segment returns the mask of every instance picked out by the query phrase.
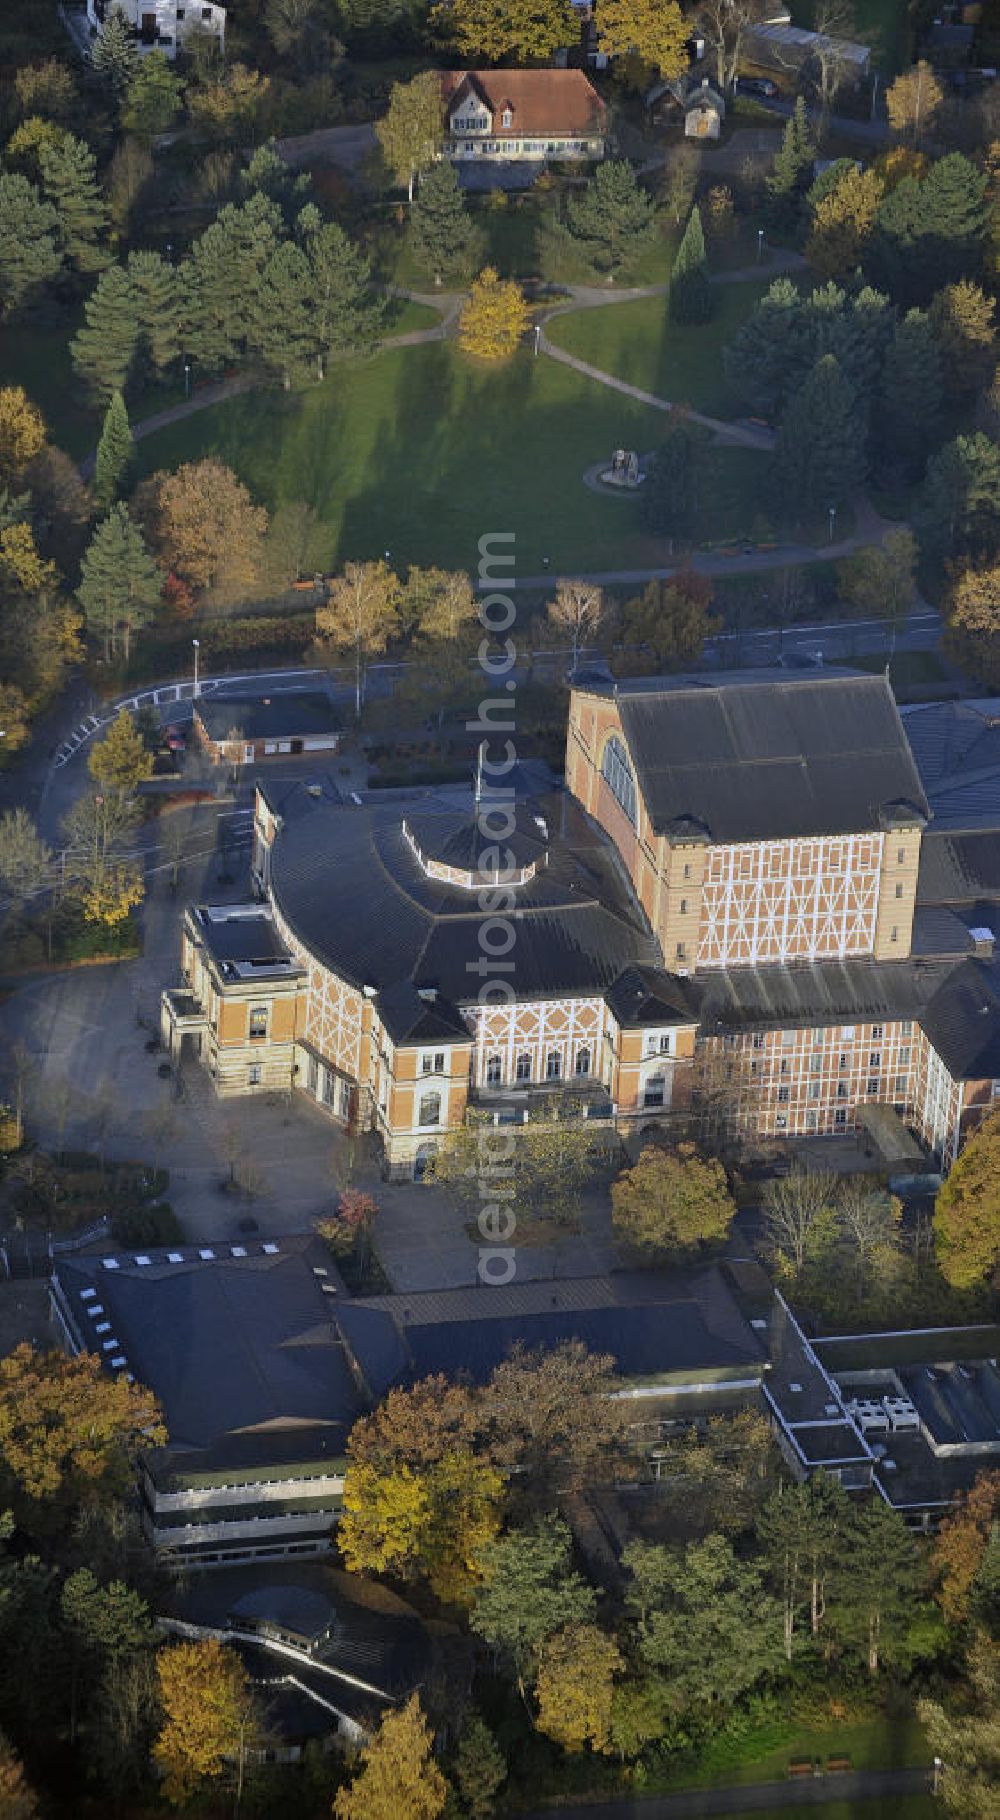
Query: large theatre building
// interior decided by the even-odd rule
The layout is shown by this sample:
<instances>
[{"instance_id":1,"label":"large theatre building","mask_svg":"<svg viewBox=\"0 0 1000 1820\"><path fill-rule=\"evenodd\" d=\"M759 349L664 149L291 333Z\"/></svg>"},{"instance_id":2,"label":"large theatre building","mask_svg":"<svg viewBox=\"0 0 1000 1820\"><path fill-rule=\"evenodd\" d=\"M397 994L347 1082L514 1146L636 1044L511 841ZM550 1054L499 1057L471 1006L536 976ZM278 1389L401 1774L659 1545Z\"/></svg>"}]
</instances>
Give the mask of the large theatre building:
<instances>
[{"instance_id":1,"label":"large theatre building","mask_svg":"<svg viewBox=\"0 0 1000 1820\"><path fill-rule=\"evenodd\" d=\"M580 679L570 694L564 788L516 772L503 841L480 831L484 796L446 789L399 802L343 802L327 784L259 785L255 814L253 903L188 908L182 939L182 987L163 995L164 1042L197 1051L224 1095L296 1086L348 1126L378 1134L390 1173L412 1173L475 1105L507 1121L559 1113L638 1130L668 1119L714 1071L728 1078L746 1127L766 1136L854 1131L868 1106L892 1106L946 1166L956 1154L963 1127L1000 1093L1000 968L992 955L1000 903L1000 703L944 704L899 713L886 679L850 673L748 673L716 678ZM484 969L485 922L501 902L510 933L504 967ZM484 971L508 983L483 1002Z\"/></svg>"}]
</instances>

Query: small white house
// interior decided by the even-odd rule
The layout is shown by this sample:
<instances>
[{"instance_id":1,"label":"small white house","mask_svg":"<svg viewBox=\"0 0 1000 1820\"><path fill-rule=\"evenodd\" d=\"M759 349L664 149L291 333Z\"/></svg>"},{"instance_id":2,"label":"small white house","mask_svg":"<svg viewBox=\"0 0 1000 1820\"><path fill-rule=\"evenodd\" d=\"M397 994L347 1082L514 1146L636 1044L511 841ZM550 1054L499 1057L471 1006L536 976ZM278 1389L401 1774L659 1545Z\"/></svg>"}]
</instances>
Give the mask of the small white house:
<instances>
[{"instance_id":1,"label":"small white house","mask_svg":"<svg viewBox=\"0 0 1000 1820\"><path fill-rule=\"evenodd\" d=\"M226 7L213 4L202 4L200 0L86 0L86 14L91 35L96 37L116 9L120 11L133 31L141 54L158 48L172 61L187 34L196 28L218 37L220 50L224 48Z\"/></svg>"},{"instance_id":2,"label":"small white house","mask_svg":"<svg viewBox=\"0 0 1000 1820\"><path fill-rule=\"evenodd\" d=\"M708 78L703 78L700 83L688 93L684 102L684 131L686 137L715 140L719 139L726 111L725 99L719 90L713 86Z\"/></svg>"}]
</instances>

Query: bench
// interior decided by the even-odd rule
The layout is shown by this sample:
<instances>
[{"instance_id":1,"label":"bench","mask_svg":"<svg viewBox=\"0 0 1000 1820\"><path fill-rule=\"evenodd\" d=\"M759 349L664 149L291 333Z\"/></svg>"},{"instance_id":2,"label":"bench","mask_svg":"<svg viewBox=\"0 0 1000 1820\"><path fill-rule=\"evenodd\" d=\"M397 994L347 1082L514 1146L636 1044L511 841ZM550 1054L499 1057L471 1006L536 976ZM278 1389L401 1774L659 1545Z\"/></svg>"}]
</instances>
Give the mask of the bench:
<instances>
[{"instance_id":1,"label":"bench","mask_svg":"<svg viewBox=\"0 0 1000 1820\"><path fill-rule=\"evenodd\" d=\"M788 1766L787 1774L790 1779L814 1775L816 1767L813 1759L791 1759Z\"/></svg>"},{"instance_id":2,"label":"bench","mask_svg":"<svg viewBox=\"0 0 1000 1820\"><path fill-rule=\"evenodd\" d=\"M827 1773L832 1774L851 1772L852 1762L849 1756L829 1756L827 1763Z\"/></svg>"}]
</instances>

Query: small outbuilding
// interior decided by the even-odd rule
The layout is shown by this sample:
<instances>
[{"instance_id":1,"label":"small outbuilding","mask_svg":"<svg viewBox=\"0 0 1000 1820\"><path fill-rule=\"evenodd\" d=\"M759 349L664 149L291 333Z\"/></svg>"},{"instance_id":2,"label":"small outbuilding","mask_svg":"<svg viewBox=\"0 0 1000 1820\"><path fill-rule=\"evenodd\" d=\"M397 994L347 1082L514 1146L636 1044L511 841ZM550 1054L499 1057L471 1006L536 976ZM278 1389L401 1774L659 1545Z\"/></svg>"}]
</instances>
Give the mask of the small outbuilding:
<instances>
[{"instance_id":1,"label":"small outbuilding","mask_svg":"<svg viewBox=\"0 0 1000 1820\"><path fill-rule=\"evenodd\" d=\"M705 77L689 91L684 101L684 137L719 140L726 112L726 104L723 94Z\"/></svg>"},{"instance_id":2,"label":"small outbuilding","mask_svg":"<svg viewBox=\"0 0 1000 1820\"><path fill-rule=\"evenodd\" d=\"M324 691L279 691L272 695L231 694L202 697L194 701L193 724L195 737L216 762L251 763L268 757L338 751L342 723L333 702Z\"/></svg>"}]
</instances>

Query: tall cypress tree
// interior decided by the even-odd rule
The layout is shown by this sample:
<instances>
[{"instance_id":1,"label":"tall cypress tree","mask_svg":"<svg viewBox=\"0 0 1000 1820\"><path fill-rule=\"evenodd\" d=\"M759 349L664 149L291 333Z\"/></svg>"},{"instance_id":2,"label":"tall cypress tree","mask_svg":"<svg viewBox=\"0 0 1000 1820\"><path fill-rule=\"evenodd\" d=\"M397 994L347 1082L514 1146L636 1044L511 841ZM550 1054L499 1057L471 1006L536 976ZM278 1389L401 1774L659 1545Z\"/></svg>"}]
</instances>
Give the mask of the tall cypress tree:
<instances>
[{"instance_id":1,"label":"tall cypress tree","mask_svg":"<svg viewBox=\"0 0 1000 1820\"><path fill-rule=\"evenodd\" d=\"M714 301L708 270L708 263L700 211L696 204L692 209L676 256L671 276L669 299L669 313L671 320L683 324L705 323L711 315Z\"/></svg>"},{"instance_id":2,"label":"tall cypress tree","mask_svg":"<svg viewBox=\"0 0 1000 1820\"><path fill-rule=\"evenodd\" d=\"M937 439L943 400L942 368L938 342L927 314L914 308L899 322L885 357L879 398L878 427L883 450L910 476L918 475Z\"/></svg>"},{"instance_id":3,"label":"tall cypress tree","mask_svg":"<svg viewBox=\"0 0 1000 1820\"><path fill-rule=\"evenodd\" d=\"M70 261L82 272L97 272L109 263L110 257L106 244L108 211L98 184L94 154L83 141L70 135L40 146L39 157L43 193L57 212L63 246Z\"/></svg>"},{"instance_id":4,"label":"tall cypress tree","mask_svg":"<svg viewBox=\"0 0 1000 1820\"><path fill-rule=\"evenodd\" d=\"M134 444L124 400L121 392L116 390L112 395L105 417L96 457L93 489L96 502L102 510L106 510L125 492L134 454Z\"/></svg>"},{"instance_id":5,"label":"tall cypress tree","mask_svg":"<svg viewBox=\"0 0 1000 1820\"><path fill-rule=\"evenodd\" d=\"M121 8L114 6L92 47L90 55L91 63L109 94L116 111L121 107L126 92L139 67L139 53Z\"/></svg>"},{"instance_id":6,"label":"tall cypress tree","mask_svg":"<svg viewBox=\"0 0 1000 1820\"><path fill-rule=\"evenodd\" d=\"M71 354L75 370L97 397L107 400L115 390L123 392L136 350L139 330L135 296L126 271L114 264L103 274L84 306L85 323L71 342Z\"/></svg>"},{"instance_id":7,"label":"tall cypress tree","mask_svg":"<svg viewBox=\"0 0 1000 1820\"><path fill-rule=\"evenodd\" d=\"M796 506L802 513L817 512L839 504L865 478L865 457L855 392L832 354L821 357L803 386L787 406L779 431L775 457L775 477L783 504Z\"/></svg>"},{"instance_id":8,"label":"tall cypress tree","mask_svg":"<svg viewBox=\"0 0 1000 1820\"><path fill-rule=\"evenodd\" d=\"M811 185L816 148L809 126L804 98L800 95L796 100L794 112L787 122L769 174L766 180L768 218L773 231L789 235L795 233L800 224L802 202Z\"/></svg>"}]
</instances>

